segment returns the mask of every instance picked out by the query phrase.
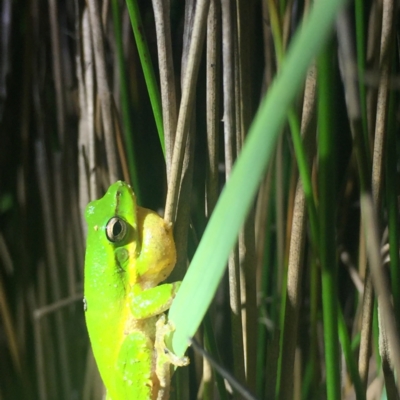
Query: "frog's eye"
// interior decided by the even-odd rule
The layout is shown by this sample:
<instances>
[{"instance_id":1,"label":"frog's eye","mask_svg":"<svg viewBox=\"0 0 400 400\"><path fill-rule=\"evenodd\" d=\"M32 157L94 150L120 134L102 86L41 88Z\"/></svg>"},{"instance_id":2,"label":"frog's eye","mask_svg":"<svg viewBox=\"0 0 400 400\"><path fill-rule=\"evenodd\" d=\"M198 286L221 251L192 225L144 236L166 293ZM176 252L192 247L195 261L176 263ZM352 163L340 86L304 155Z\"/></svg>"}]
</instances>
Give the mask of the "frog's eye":
<instances>
[{"instance_id":1,"label":"frog's eye","mask_svg":"<svg viewBox=\"0 0 400 400\"><path fill-rule=\"evenodd\" d=\"M106 226L106 235L109 241L114 242L118 242L122 241L125 237L127 233L128 229L127 228L127 223L122 219L118 217L112 217L108 222Z\"/></svg>"}]
</instances>

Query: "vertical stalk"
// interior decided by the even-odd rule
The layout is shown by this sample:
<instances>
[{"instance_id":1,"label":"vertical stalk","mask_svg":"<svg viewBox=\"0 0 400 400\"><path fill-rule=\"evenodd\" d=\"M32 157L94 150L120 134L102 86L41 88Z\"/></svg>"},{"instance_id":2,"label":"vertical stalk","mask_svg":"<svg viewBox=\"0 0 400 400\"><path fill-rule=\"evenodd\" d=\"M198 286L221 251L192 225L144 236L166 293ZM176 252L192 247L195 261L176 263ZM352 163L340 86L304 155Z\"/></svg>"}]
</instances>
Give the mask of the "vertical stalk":
<instances>
[{"instance_id":1,"label":"vertical stalk","mask_svg":"<svg viewBox=\"0 0 400 400\"><path fill-rule=\"evenodd\" d=\"M221 4L222 28L222 48L223 70L223 96L224 118L224 138L225 160L225 169L226 181L228 181L231 173L232 167L236 157L235 126L235 110L234 106L235 102L234 81L234 57L233 53L234 41L233 16L235 11L232 4L229 0L223 0ZM244 384L245 380L243 345L242 322L240 295L240 276L238 247L235 245L229 257L228 267L229 273L229 290L231 313L231 322L233 354L235 377Z\"/></svg>"},{"instance_id":2,"label":"vertical stalk","mask_svg":"<svg viewBox=\"0 0 400 400\"><path fill-rule=\"evenodd\" d=\"M117 58L117 62L119 73L119 77L121 96L121 106L124 138L130 178L136 195L140 202L140 188L136 168L135 151L133 141L133 129L131 117L131 107L128 87L129 89L128 79L126 70L124 53L123 49L122 30L120 12L118 0L112 0L112 8L114 28L115 39Z\"/></svg>"},{"instance_id":3,"label":"vertical stalk","mask_svg":"<svg viewBox=\"0 0 400 400\"><path fill-rule=\"evenodd\" d=\"M161 96L165 145L165 157L167 169L167 180L169 178L177 120L177 106L175 80L171 38L170 15L170 1L162 0L152 0L157 38L157 45L160 80Z\"/></svg>"},{"instance_id":4,"label":"vertical stalk","mask_svg":"<svg viewBox=\"0 0 400 400\"><path fill-rule=\"evenodd\" d=\"M138 5L136 0L126 0L126 2L135 39L139 55L141 62L146 83L155 120L160 140L161 147L164 155L165 153L165 148L163 124L162 119L161 100L159 91L156 80L151 58L146 39L144 35L143 26Z\"/></svg>"},{"instance_id":5,"label":"vertical stalk","mask_svg":"<svg viewBox=\"0 0 400 400\"><path fill-rule=\"evenodd\" d=\"M335 164L334 160L335 154L334 150L335 146L334 127L332 111L334 107L334 72L332 58L334 53L331 43L325 49L318 60L318 110L319 132L319 150L318 154L319 168L318 181L319 201L320 250L320 255L322 279L322 294L324 329L324 337L327 383L327 400L333 400L341 398L340 382L338 334L337 289L337 279L335 245Z\"/></svg>"},{"instance_id":6,"label":"vertical stalk","mask_svg":"<svg viewBox=\"0 0 400 400\"><path fill-rule=\"evenodd\" d=\"M396 129L394 121L394 113L395 95L391 93L389 103L389 114L386 149L387 153L386 160L386 199L388 215L389 240L390 262L391 286L394 307L397 324L399 327L400 319L400 289L399 284L400 280L399 259L398 245L399 241L398 210L397 197L398 199L398 192L396 182L396 166L397 160L396 137Z\"/></svg>"},{"instance_id":7,"label":"vertical stalk","mask_svg":"<svg viewBox=\"0 0 400 400\"><path fill-rule=\"evenodd\" d=\"M104 37L100 18L100 14L97 1L93 0L88 0L89 17L93 43L95 64L97 90L100 101L102 121L103 125L107 160L109 179L109 183L115 182L119 176L119 172L115 139L115 133L113 121L112 100L112 95L108 81L106 63L104 44Z\"/></svg>"}]
</instances>

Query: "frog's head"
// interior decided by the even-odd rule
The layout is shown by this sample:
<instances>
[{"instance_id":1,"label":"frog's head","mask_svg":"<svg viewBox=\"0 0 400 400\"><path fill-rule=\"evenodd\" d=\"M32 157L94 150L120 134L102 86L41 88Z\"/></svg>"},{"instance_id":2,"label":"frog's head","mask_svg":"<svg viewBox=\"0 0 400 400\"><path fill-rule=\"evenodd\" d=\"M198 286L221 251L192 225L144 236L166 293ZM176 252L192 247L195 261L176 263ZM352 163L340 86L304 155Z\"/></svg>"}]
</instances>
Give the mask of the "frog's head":
<instances>
[{"instance_id":1,"label":"frog's head","mask_svg":"<svg viewBox=\"0 0 400 400\"><path fill-rule=\"evenodd\" d=\"M86 218L88 225L96 235L96 246L104 246L105 253L113 253L115 262L111 263L127 284L141 283L145 287L154 286L165 279L171 273L176 261L176 252L173 237L172 227L154 212L137 206L135 196L131 187L122 181L118 181L109 187L108 191L101 199L91 202L86 209ZM88 246L90 241L88 237Z\"/></svg>"},{"instance_id":2,"label":"frog's head","mask_svg":"<svg viewBox=\"0 0 400 400\"><path fill-rule=\"evenodd\" d=\"M86 263L91 268L96 269L96 273L100 274L107 273L111 276L119 277L118 280L125 280L127 275L122 272L127 271L132 260L136 259L138 252L138 232L136 206L136 198L130 186L122 181L119 181L111 185L103 197L88 204L85 214L88 226L87 250L86 254L96 254L96 262Z\"/></svg>"}]
</instances>

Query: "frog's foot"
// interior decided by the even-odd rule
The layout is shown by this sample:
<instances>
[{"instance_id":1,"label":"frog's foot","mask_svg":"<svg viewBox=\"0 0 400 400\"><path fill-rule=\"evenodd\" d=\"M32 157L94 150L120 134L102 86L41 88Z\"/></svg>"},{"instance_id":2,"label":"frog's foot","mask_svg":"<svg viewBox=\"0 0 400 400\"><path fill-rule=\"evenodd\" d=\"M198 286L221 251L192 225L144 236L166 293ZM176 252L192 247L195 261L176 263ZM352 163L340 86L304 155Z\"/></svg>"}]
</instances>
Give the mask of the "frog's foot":
<instances>
[{"instance_id":1,"label":"frog's foot","mask_svg":"<svg viewBox=\"0 0 400 400\"><path fill-rule=\"evenodd\" d=\"M173 325L170 322L166 323L166 318L164 314L162 314L156 323L156 329L155 348L157 352L157 356L161 358L163 361L176 366L185 366L189 364L189 358L185 356L183 357L178 357L167 348L165 344L165 336L174 331L175 329Z\"/></svg>"},{"instance_id":2,"label":"frog's foot","mask_svg":"<svg viewBox=\"0 0 400 400\"><path fill-rule=\"evenodd\" d=\"M170 365L181 366L185 366L189 364L189 357L179 357L172 353L165 345L165 336L175 330L171 323L166 323L166 318L164 314L162 314L156 324L156 329L155 348L157 356L156 369L156 374L159 380L159 388L157 400L165 400L169 398L169 391L171 375L170 372Z\"/></svg>"}]
</instances>

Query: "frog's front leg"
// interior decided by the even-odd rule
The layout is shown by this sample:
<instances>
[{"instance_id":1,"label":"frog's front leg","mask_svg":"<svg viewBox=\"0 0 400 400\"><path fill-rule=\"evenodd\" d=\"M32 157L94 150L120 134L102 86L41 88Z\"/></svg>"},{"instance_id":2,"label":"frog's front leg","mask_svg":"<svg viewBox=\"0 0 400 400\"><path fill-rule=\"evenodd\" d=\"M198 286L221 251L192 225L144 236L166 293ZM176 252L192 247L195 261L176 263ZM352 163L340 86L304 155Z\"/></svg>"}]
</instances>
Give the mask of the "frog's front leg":
<instances>
[{"instance_id":1,"label":"frog's front leg","mask_svg":"<svg viewBox=\"0 0 400 400\"><path fill-rule=\"evenodd\" d=\"M182 282L176 282L174 283L164 284L144 290L141 288L140 284L135 284L130 293L131 301L130 305L133 318L138 319L146 319L161 314L169 309L176 294Z\"/></svg>"}]
</instances>

